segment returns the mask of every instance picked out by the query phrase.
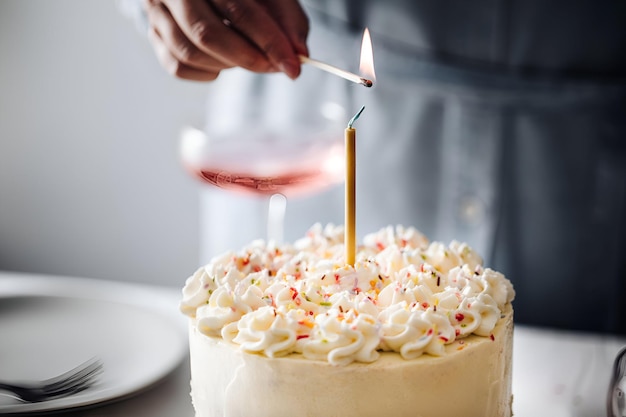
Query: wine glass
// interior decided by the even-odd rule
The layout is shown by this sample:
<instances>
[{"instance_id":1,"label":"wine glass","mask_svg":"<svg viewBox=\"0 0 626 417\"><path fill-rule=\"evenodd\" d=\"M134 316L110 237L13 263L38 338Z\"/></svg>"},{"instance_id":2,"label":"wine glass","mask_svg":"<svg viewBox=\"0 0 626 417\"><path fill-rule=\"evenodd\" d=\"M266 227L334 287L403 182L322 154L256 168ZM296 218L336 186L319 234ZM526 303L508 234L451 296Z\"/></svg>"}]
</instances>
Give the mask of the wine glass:
<instances>
[{"instance_id":1,"label":"wine glass","mask_svg":"<svg viewBox=\"0 0 626 417\"><path fill-rule=\"evenodd\" d=\"M341 131L307 131L305 126L300 129L269 130L262 127L244 126L227 137L215 137L200 129L188 126L181 131L181 155L184 166L193 175L209 184L228 190L242 193L265 196L280 194L290 197L317 192L343 180L343 145Z\"/></svg>"},{"instance_id":2,"label":"wine glass","mask_svg":"<svg viewBox=\"0 0 626 417\"><path fill-rule=\"evenodd\" d=\"M248 97L243 101L232 100L212 109L222 116L212 114L212 120L202 128L195 126L184 126L180 136L180 154L183 165L190 174L204 183L231 192L269 200L267 223L267 239L281 243L286 199L297 198L320 192L344 181L345 164L343 136L346 108L332 98L333 94L326 95L310 89L318 85L329 87L328 81L310 79L324 74L304 74L300 77L307 79L294 82L278 76L256 76L265 82L264 88L271 93Z\"/></svg>"}]
</instances>

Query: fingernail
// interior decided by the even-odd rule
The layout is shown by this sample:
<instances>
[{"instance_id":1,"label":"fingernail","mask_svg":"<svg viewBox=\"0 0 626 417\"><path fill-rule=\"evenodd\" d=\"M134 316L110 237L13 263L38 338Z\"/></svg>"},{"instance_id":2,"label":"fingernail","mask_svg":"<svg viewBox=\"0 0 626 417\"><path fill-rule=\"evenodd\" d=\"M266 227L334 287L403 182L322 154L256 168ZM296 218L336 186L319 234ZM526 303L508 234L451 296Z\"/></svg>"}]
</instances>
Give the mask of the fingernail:
<instances>
[{"instance_id":1,"label":"fingernail","mask_svg":"<svg viewBox=\"0 0 626 417\"><path fill-rule=\"evenodd\" d=\"M300 72L300 64L295 62L291 60L285 60L281 62L280 62L278 66L280 70L290 77L292 79L293 79L297 78Z\"/></svg>"}]
</instances>

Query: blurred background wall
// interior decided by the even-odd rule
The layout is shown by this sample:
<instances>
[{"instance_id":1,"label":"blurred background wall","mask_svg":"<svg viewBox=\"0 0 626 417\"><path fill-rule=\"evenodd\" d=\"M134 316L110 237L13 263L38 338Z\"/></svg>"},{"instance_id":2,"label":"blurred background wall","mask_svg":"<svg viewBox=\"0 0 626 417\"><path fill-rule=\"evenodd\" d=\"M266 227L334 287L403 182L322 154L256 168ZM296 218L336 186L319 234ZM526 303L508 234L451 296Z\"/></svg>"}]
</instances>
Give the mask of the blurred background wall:
<instances>
[{"instance_id":1,"label":"blurred background wall","mask_svg":"<svg viewBox=\"0 0 626 417\"><path fill-rule=\"evenodd\" d=\"M206 91L203 85L173 79L158 65L147 40L119 11L114 0L1 0L0 5L0 270L20 271L179 285L198 265L198 184L184 172L179 162L177 144L180 127L202 113Z\"/></svg>"}]
</instances>

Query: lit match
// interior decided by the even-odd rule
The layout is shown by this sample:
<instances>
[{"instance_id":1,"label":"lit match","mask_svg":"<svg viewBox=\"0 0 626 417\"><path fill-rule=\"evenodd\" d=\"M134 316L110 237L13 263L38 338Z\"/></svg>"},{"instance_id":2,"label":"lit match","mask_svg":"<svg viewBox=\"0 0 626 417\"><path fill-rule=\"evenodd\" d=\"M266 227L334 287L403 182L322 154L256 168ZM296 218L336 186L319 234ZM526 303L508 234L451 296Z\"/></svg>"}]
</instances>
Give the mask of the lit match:
<instances>
[{"instance_id":1,"label":"lit match","mask_svg":"<svg viewBox=\"0 0 626 417\"><path fill-rule=\"evenodd\" d=\"M373 80L375 80L373 49L369 31L366 27L364 31L361 48L360 63L360 69L361 73L371 76L372 79L365 78L361 76L344 70L331 65L302 55L299 57L302 64L308 64L317 68L345 79L352 82L363 85L369 88L373 86Z\"/></svg>"}]
</instances>

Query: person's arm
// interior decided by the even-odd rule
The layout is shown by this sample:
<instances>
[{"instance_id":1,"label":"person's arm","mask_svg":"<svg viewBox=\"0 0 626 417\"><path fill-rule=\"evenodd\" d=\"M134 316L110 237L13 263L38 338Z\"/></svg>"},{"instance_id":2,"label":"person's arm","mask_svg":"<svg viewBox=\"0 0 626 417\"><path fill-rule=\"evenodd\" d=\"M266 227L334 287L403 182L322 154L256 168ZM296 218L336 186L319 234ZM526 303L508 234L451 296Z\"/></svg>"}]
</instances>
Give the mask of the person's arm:
<instances>
[{"instance_id":1,"label":"person's arm","mask_svg":"<svg viewBox=\"0 0 626 417\"><path fill-rule=\"evenodd\" d=\"M183 79L202 81L214 80L221 70L237 66L256 72L282 72L295 79L300 73L299 54L308 55L306 40L308 33L308 19L297 0L144 0L144 6L149 26L148 36L160 63L170 74Z\"/></svg>"}]
</instances>

